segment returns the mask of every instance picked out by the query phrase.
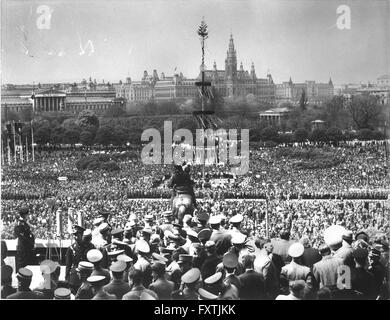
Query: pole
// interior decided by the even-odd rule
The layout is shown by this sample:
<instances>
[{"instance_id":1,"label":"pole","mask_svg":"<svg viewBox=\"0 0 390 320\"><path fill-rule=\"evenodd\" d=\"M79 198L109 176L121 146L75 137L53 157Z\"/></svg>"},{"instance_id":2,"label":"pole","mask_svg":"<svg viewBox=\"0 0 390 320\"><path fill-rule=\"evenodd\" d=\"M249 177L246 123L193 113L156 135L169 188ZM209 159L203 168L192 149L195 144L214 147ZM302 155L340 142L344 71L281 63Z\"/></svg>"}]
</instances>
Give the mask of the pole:
<instances>
[{"instance_id":1,"label":"pole","mask_svg":"<svg viewBox=\"0 0 390 320\"><path fill-rule=\"evenodd\" d=\"M10 144L10 140L8 135L7 137L7 151L8 161L8 165L12 164L11 163L11 155Z\"/></svg>"},{"instance_id":2,"label":"pole","mask_svg":"<svg viewBox=\"0 0 390 320\"><path fill-rule=\"evenodd\" d=\"M268 215L269 211L268 200L268 193L266 196L266 238L269 239L269 228Z\"/></svg>"},{"instance_id":3,"label":"pole","mask_svg":"<svg viewBox=\"0 0 390 320\"><path fill-rule=\"evenodd\" d=\"M33 128L32 119L31 121L31 137L32 141L31 139L32 143L32 159L33 163L35 161L34 146L34 141Z\"/></svg>"},{"instance_id":4,"label":"pole","mask_svg":"<svg viewBox=\"0 0 390 320\"><path fill-rule=\"evenodd\" d=\"M26 134L26 161L28 162L29 161L28 146L28 138Z\"/></svg>"},{"instance_id":5,"label":"pole","mask_svg":"<svg viewBox=\"0 0 390 320\"><path fill-rule=\"evenodd\" d=\"M23 162L23 146L21 134L20 132L19 137L19 154L21 162L22 164Z\"/></svg>"},{"instance_id":6,"label":"pole","mask_svg":"<svg viewBox=\"0 0 390 320\"><path fill-rule=\"evenodd\" d=\"M12 127L13 137L14 153L14 164L18 163L17 162L16 149L16 136L15 138L16 134L15 127L15 123L14 121Z\"/></svg>"}]
</instances>

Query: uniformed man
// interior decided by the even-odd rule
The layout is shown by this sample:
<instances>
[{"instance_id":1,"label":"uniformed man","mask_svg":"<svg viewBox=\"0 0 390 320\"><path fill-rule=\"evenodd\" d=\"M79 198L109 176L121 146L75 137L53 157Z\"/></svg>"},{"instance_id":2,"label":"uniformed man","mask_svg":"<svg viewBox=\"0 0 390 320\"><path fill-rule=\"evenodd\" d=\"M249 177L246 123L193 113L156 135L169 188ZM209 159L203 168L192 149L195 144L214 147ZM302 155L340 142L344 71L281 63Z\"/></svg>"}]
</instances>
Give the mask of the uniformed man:
<instances>
[{"instance_id":1,"label":"uniformed man","mask_svg":"<svg viewBox=\"0 0 390 320\"><path fill-rule=\"evenodd\" d=\"M110 283L105 286L104 285L104 289L107 293L116 295L116 296L118 300L122 300L123 295L130 291L131 289L128 283L124 281L124 270L125 272L127 266L125 262L123 261L116 261L110 266L110 270L112 274L112 279Z\"/></svg>"},{"instance_id":2,"label":"uniformed man","mask_svg":"<svg viewBox=\"0 0 390 320\"><path fill-rule=\"evenodd\" d=\"M109 283L111 278L110 274L108 270L102 267L101 263L103 258L103 255L101 251L97 249L93 249L88 251L87 256L87 260L93 264L94 268L91 274L91 276L95 276L99 275L100 276L104 276L106 280L103 284L103 286Z\"/></svg>"},{"instance_id":3,"label":"uniformed man","mask_svg":"<svg viewBox=\"0 0 390 320\"><path fill-rule=\"evenodd\" d=\"M15 237L18 241L16 250L16 268L17 270L28 265L36 264L35 249L35 238L31 230L27 220L28 219L29 209L24 207L19 210L19 218L16 226L14 230Z\"/></svg>"},{"instance_id":4,"label":"uniformed man","mask_svg":"<svg viewBox=\"0 0 390 320\"><path fill-rule=\"evenodd\" d=\"M237 275L235 273L237 267L239 263L238 260L238 256L231 252L227 252L223 257L222 264L223 262L223 267L222 271L223 277L223 282L228 284L232 284L238 289L242 288L241 287L241 281Z\"/></svg>"},{"instance_id":5,"label":"uniformed man","mask_svg":"<svg viewBox=\"0 0 390 320\"><path fill-rule=\"evenodd\" d=\"M16 292L16 289L12 287L12 276L13 270L11 266L7 265L3 265L1 268L1 299L6 299L6 297Z\"/></svg>"},{"instance_id":6,"label":"uniformed man","mask_svg":"<svg viewBox=\"0 0 390 320\"><path fill-rule=\"evenodd\" d=\"M30 288L31 283L33 274L31 270L27 268L20 268L17 274L18 283L18 287L17 292L7 296L7 299L17 299L21 300L28 299L43 299L44 297L42 293L31 291Z\"/></svg>"},{"instance_id":7,"label":"uniformed man","mask_svg":"<svg viewBox=\"0 0 390 320\"><path fill-rule=\"evenodd\" d=\"M212 230L212 233L210 237L210 240L215 242L216 246L216 254L222 256L227 252L231 245L231 234L222 229L221 228L221 216L219 215L215 215L210 217L209 222L210 225Z\"/></svg>"},{"instance_id":8,"label":"uniformed man","mask_svg":"<svg viewBox=\"0 0 390 320\"><path fill-rule=\"evenodd\" d=\"M92 245L89 248L84 246L82 241L83 233L86 230L81 226L73 225L72 235L73 235L75 242L67 249L66 254L66 263L65 280L68 282L69 286L73 293L76 293L81 283L77 275L76 269L80 261L86 260L87 252L91 249Z\"/></svg>"},{"instance_id":9,"label":"uniformed man","mask_svg":"<svg viewBox=\"0 0 390 320\"><path fill-rule=\"evenodd\" d=\"M171 293L172 300L198 300L199 297L197 285L201 275L200 270L197 268L193 268L189 270L181 277L181 281L182 283L180 289Z\"/></svg>"},{"instance_id":10,"label":"uniformed man","mask_svg":"<svg viewBox=\"0 0 390 320\"><path fill-rule=\"evenodd\" d=\"M143 274L143 279L144 283L143 283L145 287L148 287L152 281L151 263L149 258L150 248L149 244L144 240L138 240L135 247L136 249L137 256L137 260L135 264L134 263L134 268L141 271Z\"/></svg>"},{"instance_id":11,"label":"uniformed man","mask_svg":"<svg viewBox=\"0 0 390 320\"><path fill-rule=\"evenodd\" d=\"M160 238L163 238L164 236L165 231L168 230L173 233L173 229L172 220L173 215L171 210L167 211L165 211L162 213L163 217L163 223L159 225L157 230L157 234L159 234Z\"/></svg>"},{"instance_id":12,"label":"uniformed man","mask_svg":"<svg viewBox=\"0 0 390 320\"><path fill-rule=\"evenodd\" d=\"M288 256L292 257L292 261L288 264L283 267L281 271L281 276L282 276L289 281L301 280L305 280L310 272L310 269L307 267L302 265L299 258L303 255L304 249L303 245L300 243L294 243L289 247L288 252Z\"/></svg>"},{"instance_id":13,"label":"uniformed man","mask_svg":"<svg viewBox=\"0 0 390 320\"><path fill-rule=\"evenodd\" d=\"M208 291L203 288L199 288L198 291L199 296L199 300L216 300L218 299L218 295L213 294L212 292Z\"/></svg>"},{"instance_id":14,"label":"uniformed man","mask_svg":"<svg viewBox=\"0 0 390 320\"><path fill-rule=\"evenodd\" d=\"M241 223L243 220L243 215L241 214L237 214L232 217L231 217L229 221L230 225L230 229L229 232L232 236L236 233L242 233L241 230Z\"/></svg>"},{"instance_id":15,"label":"uniformed man","mask_svg":"<svg viewBox=\"0 0 390 320\"><path fill-rule=\"evenodd\" d=\"M207 223L209 219L209 215L205 212L200 212L196 217L197 222L198 220L197 226L193 227L193 229L194 231L199 233L202 230L207 228Z\"/></svg>"},{"instance_id":16,"label":"uniformed man","mask_svg":"<svg viewBox=\"0 0 390 320\"><path fill-rule=\"evenodd\" d=\"M352 245L353 239L353 235L352 231L346 230L342 236L342 246L335 252L334 256L342 259L344 265L346 265L350 267L354 267L354 263L352 255L353 250Z\"/></svg>"},{"instance_id":17,"label":"uniformed man","mask_svg":"<svg viewBox=\"0 0 390 320\"><path fill-rule=\"evenodd\" d=\"M129 274L129 283L131 287L131 290L123 296L122 300L140 300L142 293L146 293L150 295L157 300L158 298L157 294L154 292L150 290L145 288L143 284L144 281L143 276L143 272L140 270L136 269L132 269Z\"/></svg>"},{"instance_id":18,"label":"uniformed man","mask_svg":"<svg viewBox=\"0 0 390 320\"><path fill-rule=\"evenodd\" d=\"M165 276L166 274L165 267L166 269L166 264L161 260L156 260L158 261L154 261L151 267L152 269L152 273L153 281L149 287L149 289L156 293L158 296L159 300L170 300L171 294L173 292L174 288L174 283L171 281L167 280Z\"/></svg>"},{"instance_id":19,"label":"uniformed man","mask_svg":"<svg viewBox=\"0 0 390 320\"><path fill-rule=\"evenodd\" d=\"M76 301L77 300L89 300L93 298L94 294L92 290L92 286L91 285L87 280L91 275L94 267L92 263L87 261L80 261L76 270L81 283L81 285L78 290L75 296Z\"/></svg>"},{"instance_id":20,"label":"uniformed man","mask_svg":"<svg viewBox=\"0 0 390 320\"><path fill-rule=\"evenodd\" d=\"M104 276L100 275L91 275L87 280L91 285L94 296L93 296L92 300L117 300L116 296L112 294L107 293L104 289L104 284L105 286L106 279Z\"/></svg>"},{"instance_id":21,"label":"uniformed man","mask_svg":"<svg viewBox=\"0 0 390 320\"><path fill-rule=\"evenodd\" d=\"M201 270L202 279L206 279L212 275L216 272L217 266L222 260L216 253L216 249L214 241L213 241L208 240L205 244L205 249L207 256L205 259L203 264Z\"/></svg>"},{"instance_id":22,"label":"uniformed man","mask_svg":"<svg viewBox=\"0 0 390 320\"><path fill-rule=\"evenodd\" d=\"M122 254L117 257L117 261L122 261L126 263L126 268L124 272L123 280L127 283L128 283L128 276L130 268L132 268L133 264L133 259L125 254Z\"/></svg>"}]
</instances>

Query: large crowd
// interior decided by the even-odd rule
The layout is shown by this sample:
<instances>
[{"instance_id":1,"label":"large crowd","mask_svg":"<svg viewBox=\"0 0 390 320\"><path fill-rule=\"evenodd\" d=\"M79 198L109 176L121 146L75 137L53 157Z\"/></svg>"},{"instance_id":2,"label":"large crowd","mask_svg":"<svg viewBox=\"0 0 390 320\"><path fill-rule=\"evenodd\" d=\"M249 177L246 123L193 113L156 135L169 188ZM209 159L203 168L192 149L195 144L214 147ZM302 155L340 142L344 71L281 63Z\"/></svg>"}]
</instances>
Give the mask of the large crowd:
<instances>
[{"instance_id":1,"label":"large crowd","mask_svg":"<svg viewBox=\"0 0 390 320\"><path fill-rule=\"evenodd\" d=\"M296 160L279 155L280 148L251 148L249 172L242 176L231 176L228 166L205 166L206 182L202 178L202 166L193 166L191 174L195 184L197 207L193 217L185 216L184 225L172 224L167 214L171 209L171 191L167 185L173 167L165 165L145 165L134 159L125 159L119 162L120 170L113 172L77 170L74 162L93 151L70 150L37 153L35 162L2 166L2 239L15 239L14 230L18 223L17 212L22 208L29 208L28 222L36 239L60 238L74 240L73 244L92 252L79 255L80 261L68 261L73 254L67 252L67 280L59 282L55 262L47 262L53 278L52 290L42 293L51 298L56 296L55 291L71 292L65 296L80 299L86 291L89 298L138 299L144 297L154 299L302 299L341 298L388 299L389 188L384 147L375 143L365 145L322 146L322 150L343 159L337 165L313 169L299 167ZM351 268L352 288L340 290L337 285L341 264ZM126 293L112 298L113 283L120 283ZM344 231L334 231L330 241L325 234L336 225ZM27 281L29 271L22 268L19 281ZM163 293L156 289L156 281L165 283ZM109 213L109 220L98 220L102 212ZM283 147L306 150L314 146ZM73 269L73 281L69 280L69 271ZM42 298L40 288L33 293ZM112 149L108 154L121 151ZM211 231L201 233L204 228Z\"/></svg>"}]
</instances>

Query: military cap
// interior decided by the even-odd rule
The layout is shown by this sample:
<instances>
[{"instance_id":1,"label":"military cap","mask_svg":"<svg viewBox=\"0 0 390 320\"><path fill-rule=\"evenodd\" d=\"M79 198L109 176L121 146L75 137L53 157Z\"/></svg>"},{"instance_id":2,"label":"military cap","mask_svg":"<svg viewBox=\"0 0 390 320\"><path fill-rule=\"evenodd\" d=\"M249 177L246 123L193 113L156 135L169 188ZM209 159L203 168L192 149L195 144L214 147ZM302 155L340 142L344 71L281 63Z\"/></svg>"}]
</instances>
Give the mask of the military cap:
<instances>
[{"instance_id":1,"label":"military cap","mask_svg":"<svg viewBox=\"0 0 390 320\"><path fill-rule=\"evenodd\" d=\"M51 260L43 260L40 265L40 269L43 274L51 274L56 271L56 270L59 265L59 263Z\"/></svg>"},{"instance_id":2,"label":"military cap","mask_svg":"<svg viewBox=\"0 0 390 320\"><path fill-rule=\"evenodd\" d=\"M67 288L57 288L54 292L54 299L57 300L70 300L71 298L71 290Z\"/></svg>"},{"instance_id":3,"label":"military cap","mask_svg":"<svg viewBox=\"0 0 390 320\"><path fill-rule=\"evenodd\" d=\"M101 233L108 230L109 229L109 225L107 223L103 222L103 223L99 225L98 229Z\"/></svg>"},{"instance_id":4,"label":"military cap","mask_svg":"<svg viewBox=\"0 0 390 320\"><path fill-rule=\"evenodd\" d=\"M126 262L126 263L134 261L133 260L133 259L125 254L121 254L117 256L117 261L122 261Z\"/></svg>"},{"instance_id":5,"label":"military cap","mask_svg":"<svg viewBox=\"0 0 390 320\"><path fill-rule=\"evenodd\" d=\"M179 264L183 263L188 262L192 263L193 259L193 256L191 255L185 254L181 254L180 253L178 262Z\"/></svg>"},{"instance_id":6,"label":"military cap","mask_svg":"<svg viewBox=\"0 0 390 320\"><path fill-rule=\"evenodd\" d=\"M124 251L122 248L121 250L117 250L109 251L107 253L108 256L113 257L114 257L123 253Z\"/></svg>"},{"instance_id":7,"label":"military cap","mask_svg":"<svg viewBox=\"0 0 390 320\"><path fill-rule=\"evenodd\" d=\"M106 211L100 211L99 213L99 217L104 217L102 218L107 219L110 214L110 212Z\"/></svg>"},{"instance_id":8,"label":"military cap","mask_svg":"<svg viewBox=\"0 0 390 320\"><path fill-rule=\"evenodd\" d=\"M147 292L143 291L140 296L140 300L156 300L156 298L152 296L152 295Z\"/></svg>"},{"instance_id":9,"label":"military cap","mask_svg":"<svg viewBox=\"0 0 390 320\"><path fill-rule=\"evenodd\" d=\"M130 222L126 222L124 229L125 231L129 230L133 229L131 228L137 224L133 221L128 221Z\"/></svg>"},{"instance_id":10,"label":"military cap","mask_svg":"<svg viewBox=\"0 0 390 320\"><path fill-rule=\"evenodd\" d=\"M78 268L77 266L76 271L80 271L78 272L85 271L92 271L94 266L93 265L91 262L85 261L80 261L78 264Z\"/></svg>"},{"instance_id":11,"label":"military cap","mask_svg":"<svg viewBox=\"0 0 390 320\"><path fill-rule=\"evenodd\" d=\"M98 225L104 221L104 218L100 217L98 218L97 218L93 220L93 225L96 225L94 226Z\"/></svg>"},{"instance_id":12,"label":"military cap","mask_svg":"<svg viewBox=\"0 0 390 320\"><path fill-rule=\"evenodd\" d=\"M154 252L153 254L152 252L152 256L153 260L158 261L165 263L169 260L167 259L163 256L159 254Z\"/></svg>"},{"instance_id":13,"label":"military cap","mask_svg":"<svg viewBox=\"0 0 390 320\"><path fill-rule=\"evenodd\" d=\"M153 215L146 215L144 219L146 221L152 221L153 219Z\"/></svg>"},{"instance_id":14,"label":"military cap","mask_svg":"<svg viewBox=\"0 0 390 320\"><path fill-rule=\"evenodd\" d=\"M209 222L210 225L217 225L221 223L221 219L220 215L214 215L210 217Z\"/></svg>"},{"instance_id":15,"label":"military cap","mask_svg":"<svg viewBox=\"0 0 390 320\"><path fill-rule=\"evenodd\" d=\"M150 227L146 227L142 229L142 233L147 233L151 235L153 232L153 231Z\"/></svg>"},{"instance_id":16,"label":"military cap","mask_svg":"<svg viewBox=\"0 0 390 320\"><path fill-rule=\"evenodd\" d=\"M152 234L150 240L151 243L156 243L156 244L160 242L161 239L159 235L157 234Z\"/></svg>"},{"instance_id":17,"label":"military cap","mask_svg":"<svg viewBox=\"0 0 390 320\"><path fill-rule=\"evenodd\" d=\"M198 235L195 230L191 229L188 229L187 232L187 236L192 239L193 238L198 239Z\"/></svg>"},{"instance_id":18,"label":"military cap","mask_svg":"<svg viewBox=\"0 0 390 320\"><path fill-rule=\"evenodd\" d=\"M113 230L112 229L111 234L113 236L117 236L124 232L125 231L121 228L117 228Z\"/></svg>"},{"instance_id":19,"label":"military cap","mask_svg":"<svg viewBox=\"0 0 390 320\"><path fill-rule=\"evenodd\" d=\"M218 296L202 288L199 288L198 291L199 296L199 300L217 300L218 298Z\"/></svg>"},{"instance_id":20,"label":"military cap","mask_svg":"<svg viewBox=\"0 0 390 320\"><path fill-rule=\"evenodd\" d=\"M201 242L205 242L209 240L211 236L212 232L210 229L207 228L202 230L198 233L198 238Z\"/></svg>"},{"instance_id":21,"label":"military cap","mask_svg":"<svg viewBox=\"0 0 390 320\"><path fill-rule=\"evenodd\" d=\"M86 229L83 233L83 237L92 237L92 231L90 229Z\"/></svg>"},{"instance_id":22,"label":"military cap","mask_svg":"<svg viewBox=\"0 0 390 320\"><path fill-rule=\"evenodd\" d=\"M93 275L95 276L91 276L87 278L87 282L91 283L93 285L100 286L98 285L102 285L105 283L103 282L106 278L107 277L100 275Z\"/></svg>"},{"instance_id":23,"label":"military cap","mask_svg":"<svg viewBox=\"0 0 390 320\"><path fill-rule=\"evenodd\" d=\"M215 246L215 242L214 241L210 241L210 240L206 242L205 245L206 248L210 248Z\"/></svg>"},{"instance_id":24,"label":"military cap","mask_svg":"<svg viewBox=\"0 0 390 320\"><path fill-rule=\"evenodd\" d=\"M357 239L355 240L361 239L366 240L364 241L368 242L369 238L368 234L365 232L361 230L362 231L357 232L355 238Z\"/></svg>"},{"instance_id":25,"label":"military cap","mask_svg":"<svg viewBox=\"0 0 390 320\"><path fill-rule=\"evenodd\" d=\"M169 211L165 211L161 214L165 217L169 217L173 215L171 214L173 214L171 210L167 210Z\"/></svg>"},{"instance_id":26,"label":"military cap","mask_svg":"<svg viewBox=\"0 0 390 320\"><path fill-rule=\"evenodd\" d=\"M228 252L223 257L223 265L228 268L232 268L232 269L237 267L238 263L238 257L234 253Z\"/></svg>"},{"instance_id":27,"label":"military cap","mask_svg":"<svg viewBox=\"0 0 390 320\"><path fill-rule=\"evenodd\" d=\"M82 232L82 234L85 230L86 229L82 227L82 226L74 224L72 227L72 234L79 233L77 232Z\"/></svg>"},{"instance_id":28,"label":"military cap","mask_svg":"<svg viewBox=\"0 0 390 320\"><path fill-rule=\"evenodd\" d=\"M288 250L288 255L294 258L297 258L303 255L304 250L304 246L301 243L297 242L291 245Z\"/></svg>"},{"instance_id":29,"label":"military cap","mask_svg":"<svg viewBox=\"0 0 390 320\"><path fill-rule=\"evenodd\" d=\"M348 230L346 230L342 236L343 241L344 240L351 241L353 240L353 235L352 231Z\"/></svg>"},{"instance_id":30,"label":"military cap","mask_svg":"<svg viewBox=\"0 0 390 320\"><path fill-rule=\"evenodd\" d=\"M345 229L345 228L339 225L333 225L324 230L324 239L325 243L329 246L333 246L338 244L342 242L342 237L346 230Z\"/></svg>"},{"instance_id":31,"label":"military cap","mask_svg":"<svg viewBox=\"0 0 390 320\"><path fill-rule=\"evenodd\" d=\"M204 280L205 284L211 285L214 284L218 283L222 278L222 273L220 272L218 272L209 277Z\"/></svg>"},{"instance_id":32,"label":"military cap","mask_svg":"<svg viewBox=\"0 0 390 320\"><path fill-rule=\"evenodd\" d=\"M352 252L352 256L355 258L359 259L363 259L368 257L368 250L363 248L358 248Z\"/></svg>"},{"instance_id":33,"label":"military cap","mask_svg":"<svg viewBox=\"0 0 390 320\"><path fill-rule=\"evenodd\" d=\"M27 215L29 212L29 208L27 207L23 207L18 210L18 214L21 216Z\"/></svg>"},{"instance_id":34,"label":"military cap","mask_svg":"<svg viewBox=\"0 0 390 320\"><path fill-rule=\"evenodd\" d=\"M151 266L152 271L158 272L162 272L165 271L166 264L162 261L161 261L157 260L159 261L154 261Z\"/></svg>"},{"instance_id":35,"label":"military cap","mask_svg":"<svg viewBox=\"0 0 390 320\"><path fill-rule=\"evenodd\" d=\"M206 213L206 212L202 212L197 215L197 219L200 221L208 221L209 219L209 214Z\"/></svg>"},{"instance_id":36,"label":"military cap","mask_svg":"<svg viewBox=\"0 0 390 320\"><path fill-rule=\"evenodd\" d=\"M231 243L234 245L239 245L244 244L246 239L246 235L239 232L235 232L232 237L231 239Z\"/></svg>"},{"instance_id":37,"label":"military cap","mask_svg":"<svg viewBox=\"0 0 390 320\"><path fill-rule=\"evenodd\" d=\"M192 242L192 246L195 248L199 248L203 247L201 243L199 242Z\"/></svg>"},{"instance_id":38,"label":"military cap","mask_svg":"<svg viewBox=\"0 0 390 320\"><path fill-rule=\"evenodd\" d=\"M199 280L201 274L199 269L197 268L193 268L189 270L181 277L181 281L186 284L191 284Z\"/></svg>"},{"instance_id":39,"label":"military cap","mask_svg":"<svg viewBox=\"0 0 390 320\"><path fill-rule=\"evenodd\" d=\"M175 228L179 229L183 228L183 225L178 223L174 223L172 224Z\"/></svg>"},{"instance_id":40,"label":"military cap","mask_svg":"<svg viewBox=\"0 0 390 320\"><path fill-rule=\"evenodd\" d=\"M20 279L31 279L33 275L32 271L30 269L26 268L21 268L18 270L17 277Z\"/></svg>"},{"instance_id":41,"label":"military cap","mask_svg":"<svg viewBox=\"0 0 390 320\"><path fill-rule=\"evenodd\" d=\"M144 240L137 240L135 246L136 250L142 253L149 253L150 251L150 247L148 243Z\"/></svg>"},{"instance_id":42,"label":"military cap","mask_svg":"<svg viewBox=\"0 0 390 320\"><path fill-rule=\"evenodd\" d=\"M113 263L110 267L110 271L119 273L125 271L125 270L127 266L126 262L122 261L117 261Z\"/></svg>"},{"instance_id":43,"label":"military cap","mask_svg":"<svg viewBox=\"0 0 390 320\"><path fill-rule=\"evenodd\" d=\"M87 258L89 262L95 263L101 261L103 257L103 255L101 251L97 249L92 249L87 252Z\"/></svg>"},{"instance_id":44,"label":"military cap","mask_svg":"<svg viewBox=\"0 0 390 320\"><path fill-rule=\"evenodd\" d=\"M11 266L7 265L3 265L2 267L1 265L1 279L2 283L9 280L12 280L12 276L13 270Z\"/></svg>"},{"instance_id":45,"label":"military cap","mask_svg":"<svg viewBox=\"0 0 390 320\"><path fill-rule=\"evenodd\" d=\"M234 215L234 216L230 218L229 222L233 224L236 223L241 223L243 220L243 215L241 214L238 214Z\"/></svg>"}]
</instances>

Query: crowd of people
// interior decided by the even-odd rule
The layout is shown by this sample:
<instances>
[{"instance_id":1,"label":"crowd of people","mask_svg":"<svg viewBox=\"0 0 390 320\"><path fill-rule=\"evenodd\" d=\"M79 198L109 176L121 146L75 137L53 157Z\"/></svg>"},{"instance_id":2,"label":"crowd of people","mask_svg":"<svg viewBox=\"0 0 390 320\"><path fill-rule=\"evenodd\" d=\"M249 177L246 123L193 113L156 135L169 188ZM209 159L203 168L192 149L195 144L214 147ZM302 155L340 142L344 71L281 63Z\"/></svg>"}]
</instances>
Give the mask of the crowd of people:
<instances>
[{"instance_id":1,"label":"crowd of people","mask_svg":"<svg viewBox=\"0 0 390 320\"><path fill-rule=\"evenodd\" d=\"M32 271L26 265L19 265L17 270L18 288L12 288L12 268L2 260L2 298L11 299L82 299L107 300L317 300L362 299L389 299L389 246L387 234L370 234L362 230L354 231L347 229L352 226L360 227L349 214L351 208L346 208L341 216L320 227L315 213L313 219L313 228L318 235L316 246L308 236L303 222L309 218L299 210L293 214L299 216L296 221L301 221L292 227L289 220L280 215L281 229L270 237L251 234L245 226L246 222L243 213L233 212L229 219L225 214L211 214L201 211L195 212L194 216L186 215L182 223L178 223L170 209L157 216L150 214L139 216L131 214L114 228L110 212L102 211L94 216L88 224L73 223L71 232L74 242L67 250L65 279L59 279L61 264L52 260L41 261L42 283L35 288L31 288ZM28 208L22 208L19 212L21 221L15 230L21 242L25 234L20 233L20 224L28 223ZM380 225L382 217L380 211L376 210L373 215Z\"/></svg>"}]
</instances>

